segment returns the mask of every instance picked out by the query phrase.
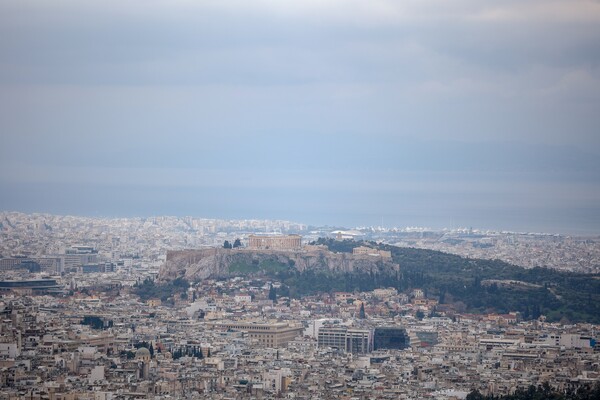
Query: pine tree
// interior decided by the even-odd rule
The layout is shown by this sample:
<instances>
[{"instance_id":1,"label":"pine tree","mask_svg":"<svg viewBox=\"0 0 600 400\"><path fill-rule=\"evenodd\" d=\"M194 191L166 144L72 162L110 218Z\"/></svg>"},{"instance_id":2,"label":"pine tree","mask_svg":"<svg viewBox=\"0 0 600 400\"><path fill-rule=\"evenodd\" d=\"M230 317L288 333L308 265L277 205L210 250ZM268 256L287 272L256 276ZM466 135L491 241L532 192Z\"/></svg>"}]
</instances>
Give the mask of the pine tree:
<instances>
[{"instance_id":1,"label":"pine tree","mask_svg":"<svg viewBox=\"0 0 600 400\"><path fill-rule=\"evenodd\" d=\"M366 317L364 305L364 303L361 303L361 305L359 313L359 319L365 319Z\"/></svg>"},{"instance_id":2,"label":"pine tree","mask_svg":"<svg viewBox=\"0 0 600 400\"><path fill-rule=\"evenodd\" d=\"M270 288L268 298L273 301L274 304L277 303L277 295L276 290L272 284L271 283Z\"/></svg>"}]
</instances>

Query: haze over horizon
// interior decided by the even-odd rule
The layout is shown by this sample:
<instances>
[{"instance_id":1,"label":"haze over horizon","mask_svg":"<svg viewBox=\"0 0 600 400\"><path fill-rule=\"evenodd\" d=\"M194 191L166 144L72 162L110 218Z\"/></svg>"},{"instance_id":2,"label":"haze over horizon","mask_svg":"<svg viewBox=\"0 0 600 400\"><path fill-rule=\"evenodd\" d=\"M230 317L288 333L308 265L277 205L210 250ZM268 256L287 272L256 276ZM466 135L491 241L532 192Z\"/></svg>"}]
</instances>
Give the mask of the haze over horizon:
<instances>
[{"instance_id":1,"label":"haze over horizon","mask_svg":"<svg viewBox=\"0 0 600 400\"><path fill-rule=\"evenodd\" d=\"M11 0L0 3L0 210L98 216L140 216L169 215L240 219L287 219L314 225L358 226L365 225L451 227L600 235L600 5L597 1L509 1L505 2L379 1L214 1L48 2Z\"/></svg>"}]
</instances>

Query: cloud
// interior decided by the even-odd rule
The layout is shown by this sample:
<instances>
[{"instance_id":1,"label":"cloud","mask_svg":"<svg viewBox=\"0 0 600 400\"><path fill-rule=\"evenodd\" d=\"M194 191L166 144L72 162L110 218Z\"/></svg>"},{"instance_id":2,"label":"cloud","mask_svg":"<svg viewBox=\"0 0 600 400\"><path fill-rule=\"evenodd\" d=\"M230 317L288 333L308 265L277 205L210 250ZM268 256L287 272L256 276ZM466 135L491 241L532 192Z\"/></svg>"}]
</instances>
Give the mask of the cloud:
<instances>
[{"instance_id":1,"label":"cloud","mask_svg":"<svg viewBox=\"0 0 600 400\"><path fill-rule=\"evenodd\" d=\"M111 4L68 2L50 5L40 2L8 3L4 6L1 43L5 67L2 77L9 81L41 81L54 83L173 84L242 83L259 84L290 81L340 81L373 80L376 75L388 80L402 81L398 63L419 70L428 54L442 54L465 64L494 69L505 66L517 66L533 62L559 62L568 51L577 59L593 57L598 46L600 10L597 3L587 2L541 4L537 2L491 4L471 1L453 2L332 1L328 2L223 2L138 2ZM406 62L415 47L426 50ZM443 73L444 65L428 73Z\"/></svg>"},{"instance_id":2,"label":"cloud","mask_svg":"<svg viewBox=\"0 0 600 400\"><path fill-rule=\"evenodd\" d=\"M311 186L301 175L325 176L315 182L315 189L359 186L391 198L405 180L392 173L433 171L460 173L465 184L452 183L468 192L469 171L518 173L552 171L566 183L575 178L596 183L600 138L596 131L600 123L600 3L592 1L505 1L501 2L420 0L242 1L110 1L104 2L13 0L0 2L0 183L43 182L70 185L89 177L92 182L151 185L153 177L167 185L248 189L248 183L270 190ZM253 179L253 172L273 169L298 172L290 182L278 176L264 182ZM371 184L364 174L392 174L388 181ZM223 180L215 171L234 171L237 179ZM427 189L414 184L414 194L432 195ZM554 186L543 193L561 192ZM443 180L434 183L447 191ZM473 191L488 187L479 182Z\"/></svg>"},{"instance_id":3,"label":"cloud","mask_svg":"<svg viewBox=\"0 0 600 400\"><path fill-rule=\"evenodd\" d=\"M577 68L564 71L561 71L561 75L557 77L553 84L543 90L540 94L545 97L550 97L557 100L568 98L576 102L590 102L596 106L600 101L600 73L598 73L598 68Z\"/></svg>"}]
</instances>

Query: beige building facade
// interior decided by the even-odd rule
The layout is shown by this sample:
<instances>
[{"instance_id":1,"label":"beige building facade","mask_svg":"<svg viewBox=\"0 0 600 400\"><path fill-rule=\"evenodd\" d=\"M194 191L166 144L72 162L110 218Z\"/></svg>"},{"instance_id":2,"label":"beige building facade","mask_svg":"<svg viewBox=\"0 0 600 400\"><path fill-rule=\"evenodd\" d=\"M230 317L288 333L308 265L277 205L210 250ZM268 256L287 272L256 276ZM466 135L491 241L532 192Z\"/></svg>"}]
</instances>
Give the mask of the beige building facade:
<instances>
[{"instance_id":1,"label":"beige building facade","mask_svg":"<svg viewBox=\"0 0 600 400\"><path fill-rule=\"evenodd\" d=\"M373 248L362 246L353 249L353 255L361 255L376 256L384 258L391 258L391 252L389 251L373 249Z\"/></svg>"},{"instance_id":2,"label":"beige building facade","mask_svg":"<svg viewBox=\"0 0 600 400\"><path fill-rule=\"evenodd\" d=\"M293 234L295 235L250 235L248 238L248 249L274 250L298 250L302 248L302 236Z\"/></svg>"},{"instance_id":3,"label":"beige building facade","mask_svg":"<svg viewBox=\"0 0 600 400\"><path fill-rule=\"evenodd\" d=\"M212 324L216 328L227 330L234 330L247 332L250 338L260 347L271 347L269 348L285 347L287 343L302 335L303 327L280 322L268 323L236 322L220 322Z\"/></svg>"}]
</instances>

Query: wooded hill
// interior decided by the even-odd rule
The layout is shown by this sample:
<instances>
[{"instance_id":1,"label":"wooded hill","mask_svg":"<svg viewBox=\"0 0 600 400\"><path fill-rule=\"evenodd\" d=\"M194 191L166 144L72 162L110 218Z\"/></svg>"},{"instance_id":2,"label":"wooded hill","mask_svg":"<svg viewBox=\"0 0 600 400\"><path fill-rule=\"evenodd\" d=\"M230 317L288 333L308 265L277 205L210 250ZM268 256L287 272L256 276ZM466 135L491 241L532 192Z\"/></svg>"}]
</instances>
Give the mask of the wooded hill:
<instances>
[{"instance_id":1,"label":"wooded hill","mask_svg":"<svg viewBox=\"0 0 600 400\"><path fill-rule=\"evenodd\" d=\"M327 245L332 252L351 252L354 247L366 245L379 249L391 251L393 261L400 265L400 273L391 275L360 277L366 281L348 285L333 279L332 284L335 288L367 290L375 287L390 286L402 291L414 288L424 289L426 296L439 299L441 303L452 303L469 312L500 312L519 311L525 319L536 318L543 314L551 321L600 323L600 275L565 272L544 268L527 269L496 260L470 259L437 251L409 248L402 248L383 244L358 242L349 240L341 241L330 239L319 239L316 243ZM356 283L356 278L347 277Z\"/></svg>"},{"instance_id":2,"label":"wooded hill","mask_svg":"<svg viewBox=\"0 0 600 400\"><path fill-rule=\"evenodd\" d=\"M332 253L319 252L312 254L278 252L266 253L228 250L222 251L212 250L218 257L208 258L203 254L189 254L182 252L181 257L175 257L161 272L161 277L164 282L172 281L176 278L193 282L209 278L224 278L234 276L252 276L278 280L284 285L278 292L280 296L298 297L323 292L346 291L370 291L377 288L392 287L403 293L416 288L424 289L426 297L435 299L459 312L482 313L519 311L524 319L534 319L544 314L549 321L600 323L600 275L596 275L565 272L543 268L526 269L497 260L470 259L437 251L409 248L402 248L378 243L347 240L321 239L312 244L326 245ZM392 260L378 259L374 257L354 257L349 254L357 246L366 246L391 252Z\"/></svg>"}]
</instances>

